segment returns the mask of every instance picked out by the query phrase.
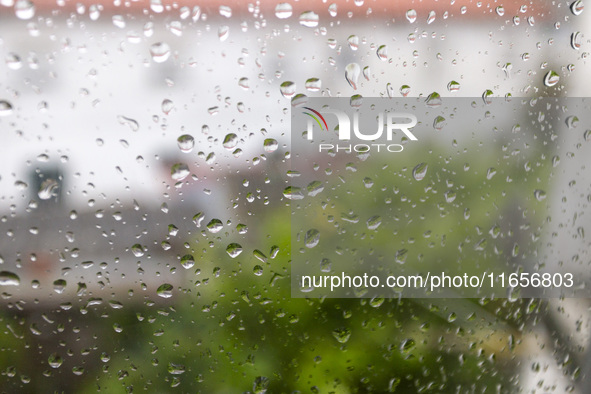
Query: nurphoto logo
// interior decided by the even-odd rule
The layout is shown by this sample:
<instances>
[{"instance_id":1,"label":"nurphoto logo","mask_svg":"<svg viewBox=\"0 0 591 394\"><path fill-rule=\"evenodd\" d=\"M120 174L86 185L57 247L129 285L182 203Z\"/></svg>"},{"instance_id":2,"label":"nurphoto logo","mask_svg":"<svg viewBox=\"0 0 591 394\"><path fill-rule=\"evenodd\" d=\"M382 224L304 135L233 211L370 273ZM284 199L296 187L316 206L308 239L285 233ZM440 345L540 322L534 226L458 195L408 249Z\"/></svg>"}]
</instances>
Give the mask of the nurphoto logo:
<instances>
[{"instance_id":1,"label":"nurphoto logo","mask_svg":"<svg viewBox=\"0 0 591 394\"><path fill-rule=\"evenodd\" d=\"M418 141L417 137L410 130L417 125L418 119L414 114L391 111L379 112L371 130L367 125L371 116L375 114L361 114L359 109L352 113L352 123L350 115L344 111L327 107L317 110L310 107L302 107L305 111L301 112L308 116L306 136L308 140L314 140L314 129L319 128L321 132L329 132L328 120L322 115L334 115L338 125L338 141L351 141L352 136L358 140L371 143L345 144L322 143L318 145L319 152L325 151L366 152L374 150L378 152L383 151L395 153L403 151L403 144L391 143L396 132L402 132L406 138L412 141ZM367 118L363 122L359 119L363 116Z\"/></svg>"}]
</instances>

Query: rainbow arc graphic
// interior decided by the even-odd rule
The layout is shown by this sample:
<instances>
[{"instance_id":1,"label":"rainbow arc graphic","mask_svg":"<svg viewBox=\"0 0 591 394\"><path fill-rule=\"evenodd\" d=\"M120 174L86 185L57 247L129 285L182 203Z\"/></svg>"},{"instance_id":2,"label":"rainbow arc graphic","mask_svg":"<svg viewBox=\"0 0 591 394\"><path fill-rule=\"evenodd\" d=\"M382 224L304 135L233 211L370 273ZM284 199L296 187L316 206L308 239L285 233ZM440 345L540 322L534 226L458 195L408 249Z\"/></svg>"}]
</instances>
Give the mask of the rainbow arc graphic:
<instances>
[{"instance_id":1,"label":"rainbow arc graphic","mask_svg":"<svg viewBox=\"0 0 591 394\"><path fill-rule=\"evenodd\" d=\"M315 120L318 124L322 130L328 131L328 128L327 123L323 116L317 111L309 107L305 107L303 108L311 112L302 112L305 114L309 116ZM324 123L324 128L323 126Z\"/></svg>"}]
</instances>

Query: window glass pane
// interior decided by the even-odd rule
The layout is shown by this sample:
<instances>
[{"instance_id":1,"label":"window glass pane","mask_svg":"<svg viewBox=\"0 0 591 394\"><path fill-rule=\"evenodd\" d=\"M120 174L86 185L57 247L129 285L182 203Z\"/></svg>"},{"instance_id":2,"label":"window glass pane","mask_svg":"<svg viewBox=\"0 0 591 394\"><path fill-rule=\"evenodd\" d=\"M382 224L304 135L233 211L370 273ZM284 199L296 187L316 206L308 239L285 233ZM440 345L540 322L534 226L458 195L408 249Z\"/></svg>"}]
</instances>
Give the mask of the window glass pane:
<instances>
[{"instance_id":1,"label":"window glass pane","mask_svg":"<svg viewBox=\"0 0 591 394\"><path fill-rule=\"evenodd\" d=\"M590 373L588 211L591 193L587 160L591 135L588 114L588 14L582 1L493 2L455 1L392 2L383 0L258 2L1 0L0 9L0 148L0 387L7 392L307 392L330 393L393 392L587 392ZM426 294L421 286L397 284L367 292L368 285L314 294L299 282L303 266L312 275L391 273L392 268L420 276L450 273L496 281L494 292L460 292L452 282L445 291ZM351 114L351 130L358 144L385 144L381 153L313 146L312 133L324 144L346 143L344 123L326 112L341 105ZM318 254L330 241L331 258ZM399 293L406 286L423 293ZM353 112L363 118L357 130ZM387 114L404 113L396 122Z\"/></svg>"}]
</instances>

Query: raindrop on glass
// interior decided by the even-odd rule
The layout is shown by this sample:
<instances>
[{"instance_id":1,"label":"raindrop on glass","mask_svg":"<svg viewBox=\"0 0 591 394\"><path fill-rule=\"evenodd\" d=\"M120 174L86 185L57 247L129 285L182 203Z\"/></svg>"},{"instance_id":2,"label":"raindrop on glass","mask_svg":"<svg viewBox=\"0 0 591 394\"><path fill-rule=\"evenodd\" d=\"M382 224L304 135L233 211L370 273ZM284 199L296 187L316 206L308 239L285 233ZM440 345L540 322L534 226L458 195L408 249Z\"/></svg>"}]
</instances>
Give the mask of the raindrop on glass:
<instances>
[{"instance_id":1,"label":"raindrop on glass","mask_svg":"<svg viewBox=\"0 0 591 394\"><path fill-rule=\"evenodd\" d=\"M404 97L407 97L410 92L410 86L408 85L402 85L399 90L401 95Z\"/></svg>"},{"instance_id":2,"label":"raindrop on glass","mask_svg":"<svg viewBox=\"0 0 591 394\"><path fill-rule=\"evenodd\" d=\"M573 49L578 50L580 49L582 42L582 36L581 32L577 32L571 34L571 45Z\"/></svg>"},{"instance_id":3,"label":"raindrop on glass","mask_svg":"<svg viewBox=\"0 0 591 394\"><path fill-rule=\"evenodd\" d=\"M171 168L171 175L172 179L176 181L180 181L187 177L190 173L189 166L185 163L175 163Z\"/></svg>"},{"instance_id":4,"label":"raindrop on glass","mask_svg":"<svg viewBox=\"0 0 591 394\"><path fill-rule=\"evenodd\" d=\"M427 172L428 168L428 164L423 162L414 167L414 168L412 172L413 178L418 181L419 181L423 180Z\"/></svg>"},{"instance_id":5,"label":"raindrop on glass","mask_svg":"<svg viewBox=\"0 0 591 394\"><path fill-rule=\"evenodd\" d=\"M266 152L270 153L276 151L278 148L278 144L277 140L270 138L269 139L265 139L263 143L263 147L265 151Z\"/></svg>"},{"instance_id":6,"label":"raindrop on glass","mask_svg":"<svg viewBox=\"0 0 591 394\"><path fill-rule=\"evenodd\" d=\"M161 108L164 114L168 115L173 108L174 108L174 104L171 100L167 99L164 99L161 104Z\"/></svg>"},{"instance_id":7,"label":"raindrop on glass","mask_svg":"<svg viewBox=\"0 0 591 394\"><path fill-rule=\"evenodd\" d=\"M219 40L223 42L224 41L228 38L229 34L229 26L220 26L218 29L218 36Z\"/></svg>"},{"instance_id":8,"label":"raindrop on glass","mask_svg":"<svg viewBox=\"0 0 591 394\"><path fill-rule=\"evenodd\" d=\"M576 16L580 15L583 12L584 8L584 4L582 0L577 0L572 3L570 7L572 13Z\"/></svg>"},{"instance_id":9,"label":"raindrop on glass","mask_svg":"<svg viewBox=\"0 0 591 394\"><path fill-rule=\"evenodd\" d=\"M53 289L55 293L61 294L63 293L66 287L67 283L64 279L58 279L53 282Z\"/></svg>"},{"instance_id":10,"label":"raindrop on glass","mask_svg":"<svg viewBox=\"0 0 591 394\"><path fill-rule=\"evenodd\" d=\"M435 21L436 15L435 11L430 11L428 15L427 22L427 24L430 24Z\"/></svg>"},{"instance_id":11,"label":"raindrop on glass","mask_svg":"<svg viewBox=\"0 0 591 394\"><path fill-rule=\"evenodd\" d=\"M336 17L337 15L338 7L336 3L332 3L328 8L329 13L331 17Z\"/></svg>"},{"instance_id":12,"label":"raindrop on glass","mask_svg":"<svg viewBox=\"0 0 591 394\"><path fill-rule=\"evenodd\" d=\"M0 116L7 116L12 114L13 110L12 104L9 102L5 100L0 100Z\"/></svg>"},{"instance_id":13,"label":"raindrop on glass","mask_svg":"<svg viewBox=\"0 0 591 394\"><path fill-rule=\"evenodd\" d=\"M320 79L316 78L310 78L305 82L305 86L307 90L312 92L316 92L320 90L322 85Z\"/></svg>"},{"instance_id":14,"label":"raindrop on glass","mask_svg":"<svg viewBox=\"0 0 591 394\"><path fill-rule=\"evenodd\" d=\"M223 16L227 18L230 18L232 15L232 10L229 6L221 5L219 8L219 12L221 16Z\"/></svg>"},{"instance_id":15,"label":"raindrop on glass","mask_svg":"<svg viewBox=\"0 0 591 394\"><path fill-rule=\"evenodd\" d=\"M544 80L544 85L548 87L550 87L554 86L558 83L560 78L558 74L554 71L551 70L545 75Z\"/></svg>"},{"instance_id":16,"label":"raindrop on glass","mask_svg":"<svg viewBox=\"0 0 591 394\"><path fill-rule=\"evenodd\" d=\"M225 137L223 141L223 147L229 150L233 149L237 146L238 142L238 137L235 133L230 133L225 136Z\"/></svg>"},{"instance_id":17,"label":"raindrop on glass","mask_svg":"<svg viewBox=\"0 0 591 394\"><path fill-rule=\"evenodd\" d=\"M142 245L140 244L134 244L131 248L131 250L135 257L140 257L144 255L144 250Z\"/></svg>"},{"instance_id":18,"label":"raindrop on glass","mask_svg":"<svg viewBox=\"0 0 591 394\"><path fill-rule=\"evenodd\" d=\"M181 259L181 264L185 269L189 269L193 267L195 263L194 258L191 254L185 254Z\"/></svg>"},{"instance_id":19,"label":"raindrop on glass","mask_svg":"<svg viewBox=\"0 0 591 394\"><path fill-rule=\"evenodd\" d=\"M307 248L313 248L318 245L320 238L320 234L318 230L314 229L311 229L306 232L304 241Z\"/></svg>"},{"instance_id":20,"label":"raindrop on glass","mask_svg":"<svg viewBox=\"0 0 591 394\"><path fill-rule=\"evenodd\" d=\"M406 18L410 23L414 23L416 21L417 17L417 12L413 9L409 9L406 13Z\"/></svg>"},{"instance_id":21,"label":"raindrop on glass","mask_svg":"<svg viewBox=\"0 0 591 394\"><path fill-rule=\"evenodd\" d=\"M12 272L8 271L0 271L0 286L18 286L20 283L20 279L18 275Z\"/></svg>"},{"instance_id":22,"label":"raindrop on glass","mask_svg":"<svg viewBox=\"0 0 591 394\"><path fill-rule=\"evenodd\" d=\"M167 43L161 42L157 42L159 43L152 44L150 48L150 53L153 60L157 63L162 63L166 61L170 56L171 52L170 47Z\"/></svg>"},{"instance_id":23,"label":"raindrop on glass","mask_svg":"<svg viewBox=\"0 0 591 394\"><path fill-rule=\"evenodd\" d=\"M241 254L243 250L241 245L237 243L231 243L227 246L226 250L227 254L232 258L236 258L237 257Z\"/></svg>"},{"instance_id":24,"label":"raindrop on glass","mask_svg":"<svg viewBox=\"0 0 591 394\"><path fill-rule=\"evenodd\" d=\"M307 27L314 27L318 26L319 20L319 15L312 11L307 11L305 12L304 12L300 15L299 20L300 25Z\"/></svg>"},{"instance_id":25,"label":"raindrop on glass","mask_svg":"<svg viewBox=\"0 0 591 394\"><path fill-rule=\"evenodd\" d=\"M348 44L351 49L351 50L356 51L359 47L359 37L355 35L350 35L347 40L348 42Z\"/></svg>"},{"instance_id":26,"label":"raindrop on glass","mask_svg":"<svg viewBox=\"0 0 591 394\"><path fill-rule=\"evenodd\" d=\"M54 368L58 368L62 365L63 361L63 358L56 353L52 353L48 358L48 363L50 367Z\"/></svg>"},{"instance_id":27,"label":"raindrop on glass","mask_svg":"<svg viewBox=\"0 0 591 394\"><path fill-rule=\"evenodd\" d=\"M280 84L280 91L283 96L287 98L290 98L294 96L296 92L296 84L290 81L286 81Z\"/></svg>"},{"instance_id":28,"label":"raindrop on glass","mask_svg":"<svg viewBox=\"0 0 591 394\"><path fill-rule=\"evenodd\" d=\"M171 284L165 283L163 284L157 288L157 295L163 298L168 298L172 297L173 286Z\"/></svg>"},{"instance_id":29,"label":"raindrop on glass","mask_svg":"<svg viewBox=\"0 0 591 394\"><path fill-rule=\"evenodd\" d=\"M191 152L193 150L195 143L194 139L191 135L187 134L185 134L178 137L177 142L179 148L182 152L187 153Z\"/></svg>"},{"instance_id":30,"label":"raindrop on glass","mask_svg":"<svg viewBox=\"0 0 591 394\"><path fill-rule=\"evenodd\" d=\"M275 16L279 19L286 19L292 16L293 13L293 9L290 3L279 3L275 8Z\"/></svg>"},{"instance_id":31,"label":"raindrop on glass","mask_svg":"<svg viewBox=\"0 0 591 394\"><path fill-rule=\"evenodd\" d=\"M14 6L16 16L20 19L25 20L31 19L35 14L35 6L31 1L27 0L17 0Z\"/></svg>"},{"instance_id":32,"label":"raindrop on glass","mask_svg":"<svg viewBox=\"0 0 591 394\"><path fill-rule=\"evenodd\" d=\"M449 82L447 86L448 91L453 93L459 91L460 89L460 84L456 81L453 80Z\"/></svg>"},{"instance_id":33,"label":"raindrop on glass","mask_svg":"<svg viewBox=\"0 0 591 394\"><path fill-rule=\"evenodd\" d=\"M345 77L350 86L354 89L357 89L357 85L358 81L361 71L359 64L355 63L351 63L346 66L345 71Z\"/></svg>"},{"instance_id":34,"label":"raindrop on glass","mask_svg":"<svg viewBox=\"0 0 591 394\"><path fill-rule=\"evenodd\" d=\"M59 186L58 182L54 179L48 178L41 183L38 193L39 198L43 200L47 200L57 195L57 193Z\"/></svg>"},{"instance_id":35,"label":"raindrop on glass","mask_svg":"<svg viewBox=\"0 0 591 394\"><path fill-rule=\"evenodd\" d=\"M380 45L377 50L376 53L379 59L383 61L386 61L387 59L387 46L385 45Z\"/></svg>"},{"instance_id":36,"label":"raindrop on glass","mask_svg":"<svg viewBox=\"0 0 591 394\"><path fill-rule=\"evenodd\" d=\"M537 189L535 190L534 191L534 197L535 197L537 201L543 201L546 197L546 192L543 190Z\"/></svg>"}]
</instances>

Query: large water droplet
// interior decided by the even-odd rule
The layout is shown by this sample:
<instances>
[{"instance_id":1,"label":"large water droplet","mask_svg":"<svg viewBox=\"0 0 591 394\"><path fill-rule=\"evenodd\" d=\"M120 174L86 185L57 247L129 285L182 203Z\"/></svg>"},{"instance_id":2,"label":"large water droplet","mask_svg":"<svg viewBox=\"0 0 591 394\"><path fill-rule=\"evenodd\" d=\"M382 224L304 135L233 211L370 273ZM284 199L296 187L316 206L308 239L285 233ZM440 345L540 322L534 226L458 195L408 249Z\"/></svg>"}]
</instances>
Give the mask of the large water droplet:
<instances>
[{"instance_id":1,"label":"large water droplet","mask_svg":"<svg viewBox=\"0 0 591 394\"><path fill-rule=\"evenodd\" d=\"M456 198L457 193L451 190L449 190L444 193L444 197L446 201L446 202L450 203L454 201Z\"/></svg>"},{"instance_id":2,"label":"large water droplet","mask_svg":"<svg viewBox=\"0 0 591 394\"><path fill-rule=\"evenodd\" d=\"M578 50L580 49L582 42L582 36L581 32L578 32L578 31L571 34L571 45L573 49Z\"/></svg>"},{"instance_id":3,"label":"large water droplet","mask_svg":"<svg viewBox=\"0 0 591 394\"><path fill-rule=\"evenodd\" d=\"M189 166L185 163L177 163L171 166L171 175L172 179L176 181L180 181L187 177L190 173Z\"/></svg>"},{"instance_id":4,"label":"large water droplet","mask_svg":"<svg viewBox=\"0 0 591 394\"><path fill-rule=\"evenodd\" d=\"M318 181L311 181L307 186L307 191L308 195L313 197L317 195L323 191L324 189L324 185L322 182Z\"/></svg>"},{"instance_id":5,"label":"large water droplet","mask_svg":"<svg viewBox=\"0 0 591 394\"><path fill-rule=\"evenodd\" d=\"M584 8L584 4L582 0L577 0L572 3L570 7L572 13L576 16L580 15L583 12Z\"/></svg>"},{"instance_id":6,"label":"large water droplet","mask_svg":"<svg viewBox=\"0 0 591 394\"><path fill-rule=\"evenodd\" d=\"M22 67L22 63L20 58L17 54L13 53L8 53L5 58L5 61L8 68L12 70L17 70L21 68Z\"/></svg>"},{"instance_id":7,"label":"large water droplet","mask_svg":"<svg viewBox=\"0 0 591 394\"><path fill-rule=\"evenodd\" d=\"M556 85L559 81L560 78L558 74L554 71L550 70L545 76L544 79L544 83L547 87L551 87Z\"/></svg>"},{"instance_id":8,"label":"large water droplet","mask_svg":"<svg viewBox=\"0 0 591 394\"><path fill-rule=\"evenodd\" d=\"M232 15L232 10L229 6L221 5L219 8L219 12L221 16L223 16L227 18L230 18Z\"/></svg>"},{"instance_id":9,"label":"large water droplet","mask_svg":"<svg viewBox=\"0 0 591 394\"><path fill-rule=\"evenodd\" d=\"M3 286L18 286L20 283L20 279L18 275L12 272L8 271L0 271L0 285Z\"/></svg>"},{"instance_id":10,"label":"large water droplet","mask_svg":"<svg viewBox=\"0 0 591 394\"><path fill-rule=\"evenodd\" d=\"M25 20L31 19L35 14L35 6L31 1L27 0L17 0L14 7L16 16L20 19Z\"/></svg>"},{"instance_id":11,"label":"large water droplet","mask_svg":"<svg viewBox=\"0 0 591 394\"><path fill-rule=\"evenodd\" d=\"M375 230L381 225L382 221L381 217L377 215L375 216L373 216L367 220L366 224L368 229L373 230Z\"/></svg>"},{"instance_id":12,"label":"large water droplet","mask_svg":"<svg viewBox=\"0 0 591 394\"><path fill-rule=\"evenodd\" d=\"M459 91L460 89L460 84L456 81L453 80L449 82L447 86L448 91L453 93Z\"/></svg>"},{"instance_id":13,"label":"large water droplet","mask_svg":"<svg viewBox=\"0 0 591 394\"><path fill-rule=\"evenodd\" d=\"M211 220L210 221L206 226L208 230L212 233L216 233L222 230L223 228L223 224L221 221L221 220L215 218Z\"/></svg>"},{"instance_id":14,"label":"large water droplet","mask_svg":"<svg viewBox=\"0 0 591 394\"><path fill-rule=\"evenodd\" d=\"M178 137L177 142L179 148L182 152L187 153L191 152L193 150L195 142L193 137L189 134L185 134Z\"/></svg>"},{"instance_id":15,"label":"large water droplet","mask_svg":"<svg viewBox=\"0 0 591 394\"><path fill-rule=\"evenodd\" d=\"M288 199L295 200L299 200L304 198L304 195L301 188L292 186L289 186L283 190L283 195Z\"/></svg>"},{"instance_id":16,"label":"large water droplet","mask_svg":"<svg viewBox=\"0 0 591 394\"><path fill-rule=\"evenodd\" d=\"M241 254L243 250L241 245L237 243L231 243L227 246L226 250L227 254L232 258L236 258L237 257Z\"/></svg>"},{"instance_id":17,"label":"large water droplet","mask_svg":"<svg viewBox=\"0 0 591 394\"><path fill-rule=\"evenodd\" d=\"M432 108L436 108L440 106L441 106L442 102L441 96L436 92L432 92L427 98L425 103L428 107Z\"/></svg>"},{"instance_id":18,"label":"large water droplet","mask_svg":"<svg viewBox=\"0 0 591 394\"><path fill-rule=\"evenodd\" d=\"M218 29L218 36L219 40L223 42L224 41L228 38L229 34L229 26L220 26Z\"/></svg>"},{"instance_id":19,"label":"large water droplet","mask_svg":"<svg viewBox=\"0 0 591 394\"><path fill-rule=\"evenodd\" d=\"M193 255L189 254L185 254L181 259L181 264L185 269L189 269L193 267L195 263Z\"/></svg>"},{"instance_id":20,"label":"large water droplet","mask_svg":"<svg viewBox=\"0 0 591 394\"><path fill-rule=\"evenodd\" d=\"M63 361L63 358L56 353L52 353L48 358L48 363L50 367L54 368L58 368L62 365Z\"/></svg>"},{"instance_id":21,"label":"large water droplet","mask_svg":"<svg viewBox=\"0 0 591 394\"><path fill-rule=\"evenodd\" d=\"M249 89L249 80L247 77L243 77L239 79L238 84L242 89L247 90Z\"/></svg>"},{"instance_id":22,"label":"large water droplet","mask_svg":"<svg viewBox=\"0 0 591 394\"><path fill-rule=\"evenodd\" d=\"M572 116L568 116L565 120L565 123L568 129L573 129L577 127L579 123L579 119L577 116L573 115L570 115Z\"/></svg>"},{"instance_id":23,"label":"large water droplet","mask_svg":"<svg viewBox=\"0 0 591 394\"><path fill-rule=\"evenodd\" d=\"M404 97L407 97L410 92L410 86L408 85L402 85L399 90L401 95Z\"/></svg>"},{"instance_id":24,"label":"large water droplet","mask_svg":"<svg viewBox=\"0 0 591 394\"><path fill-rule=\"evenodd\" d=\"M56 293L61 294L64 292L67 285L67 282L63 279L58 279L53 282L53 289Z\"/></svg>"},{"instance_id":25,"label":"large water droplet","mask_svg":"<svg viewBox=\"0 0 591 394\"><path fill-rule=\"evenodd\" d=\"M491 168L488 168L486 176L487 180L489 180L493 178L496 175L497 171L494 167L489 167Z\"/></svg>"},{"instance_id":26,"label":"large water droplet","mask_svg":"<svg viewBox=\"0 0 591 394\"><path fill-rule=\"evenodd\" d=\"M370 68L371 67L367 66L363 68L363 75L365 78L365 79L369 81L371 73Z\"/></svg>"},{"instance_id":27,"label":"large water droplet","mask_svg":"<svg viewBox=\"0 0 591 394\"><path fill-rule=\"evenodd\" d=\"M306 80L305 85L305 86L307 90L312 92L316 92L320 90L322 85L320 79L316 78L310 78Z\"/></svg>"},{"instance_id":28,"label":"large water droplet","mask_svg":"<svg viewBox=\"0 0 591 394\"><path fill-rule=\"evenodd\" d=\"M319 20L319 15L312 11L307 11L305 12L304 12L300 15L299 20L300 25L307 27L314 27L318 26Z\"/></svg>"},{"instance_id":29,"label":"large water droplet","mask_svg":"<svg viewBox=\"0 0 591 394\"><path fill-rule=\"evenodd\" d=\"M505 14L505 10L503 6L497 6L495 10L496 12L499 16L503 16Z\"/></svg>"},{"instance_id":30,"label":"large water droplet","mask_svg":"<svg viewBox=\"0 0 591 394\"><path fill-rule=\"evenodd\" d=\"M414 167L414 168L412 172L413 178L418 181L419 181L423 180L427 172L428 168L428 164L424 162L423 162Z\"/></svg>"},{"instance_id":31,"label":"large water droplet","mask_svg":"<svg viewBox=\"0 0 591 394\"><path fill-rule=\"evenodd\" d=\"M417 18L417 14L416 10L413 9L409 9L406 13L406 17L407 19L410 23L414 23L415 22Z\"/></svg>"},{"instance_id":32,"label":"large water droplet","mask_svg":"<svg viewBox=\"0 0 591 394\"><path fill-rule=\"evenodd\" d=\"M286 19L292 16L293 13L293 9L290 3L279 3L275 8L275 16L279 19Z\"/></svg>"},{"instance_id":33,"label":"large water droplet","mask_svg":"<svg viewBox=\"0 0 591 394\"><path fill-rule=\"evenodd\" d=\"M350 329L346 328L339 328L334 330L333 329L332 333L335 339L340 343L346 343L349 339L351 335Z\"/></svg>"},{"instance_id":34,"label":"large water droplet","mask_svg":"<svg viewBox=\"0 0 591 394\"><path fill-rule=\"evenodd\" d=\"M428 15L427 22L427 24L430 24L435 21L436 15L435 11L430 11Z\"/></svg>"},{"instance_id":35,"label":"large water droplet","mask_svg":"<svg viewBox=\"0 0 591 394\"><path fill-rule=\"evenodd\" d=\"M320 240L320 234L318 230L314 229L311 229L306 232L304 239L305 245L308 248L313 248L318 245L318 244Z\"/></svg>"},{"instance_id":36,"label":"large water droplet","mask_svg":"<svg viewBox=\"0 0 591 394\"><path fill-rule=\"evenodd\" d=\"M338 7L336 3L331 3L333 4L329 5L328 10L331 17L336 17L337 15Z\"/></svg>"},{"instance_id":37,"label":"large water droplet","mask_svg":"<svg viewBox=\"0 0 591 394\"><path fill-rule=\"evenodd\" d=\"M161 104L161 110L162 110L164 114L168 115L172 110L174 108L174 104L171 100L167 99L164 99Z\"/></svg>"},{"instance_id":38,"label":"large water droplet","mask_svg":"<svg viewBox=\"0 0 591 394\"><path fill-rule=\"evenodd\" d=\"M171 284L165 283L163 284L157 288L157 295L163 298L168 298L172 297L173 286Z\"/></svg>"},{"instance_id":39,"label":"large water droplet","mask_svg":"<svg viewBox=\"0 0 591 394\"><path fill-rule=\"evenodd\" d=\"M264 253L257 249L256 248L253 252L253 256L257 259L263 263L265 263L267 262L267 258L264 254Z\"/></svg>"},{"instance_id":40,"label":"large water droplet","mask_svg":"<svg viewBox=\"0 0 591 394\"><path fill-rule=\"evenodd\" d=\"M277 140L270 138L269 139L265 139L263 143L263 148L265 151L266 152L270 153L276 151L278 148L278 144Z\"/></svg>"},{"instance_id":41,"label":"large water droplet","mask_svg":"<svg viewBox=\"0 0 591 394\"><path fill-rule=\"evenodd\" d=\"M100 10L98 6L99 5L94 4L89 7L89 18L94 21L98 20L98 19L100 16Z\"/></svg>"},{"instance_id":42,"label":"large water droplet","mask_svg":"<svg viewBox=\"0 0 591 394\"><path fill-rule=\"evenodd\" d=\"M357 85L358 81L361 71L361 67L356 63L351 63L346 66L345 71L345 77L350 86L354 89L357 89Z\"/></svg>"},{"instance_id":43,"label":"large water droplet","mask_svg":"<svg viewBox=\"0 0 591 394\"><path fill-rule=\"evenodd\" d=\"M237 135L233 133L228 133L225 137L222 144L224 148L230 150L234 149L237 145L239 140Z\"/></svg>"},{"instance_id":44,"label":"large water droplet","mask_svg":"<svg viewBox=\"0 0 591 394\"><path fill-rule=\"evenodd\" d=\"M202 221L204 220L205 216L203 213L204 212L198 212L198 213L194 215L192 219L196 227L200 227Z\"/></svg>"},{"instance_id":45,"label":"large water droplet","mask_svg":"<svg viewBox=\"0 0 591 394\"><path fill-rule=\"evenodd\" d=\"M140 244L134 244L131 248L131 250L135 257L142 257L144 254L144 249L142 245Z\"/></svg>"},{"instance_id":46,"label":"large water droplet","mask_svg":"<svg viewBox=\"0 0 591 394\"><path fill-rule=\"evenodd\" d=\"M262 275L264 271L262 266L260 265L255 265L253 268L253 272L256 276L260 276Z\"/></svg>"},{"instance_id":47,"label":"large water droplet","mask_svg":"<svg viewBox=\"0 0 591 394\"><path fill-rule=\"evenodd\" d=\"M440 115L438 115L434 120L433 124L433 128L438 131L441 131L444 127L446 124L446 119Z\"/></svg>"},{"instance_id":48,"label":"large water droplet","mask_svg":"<svg viewBox=\"0 0 591 394\"><path fill-rule=\"evenodd\" d=\"M388 57L387 52L387 46L385 45L380 45L377 50L376 53L379 59L383 61L386 61Z\"/></svg>"},{"instance_id":49,"label":"large water droplet","mask_svg":"<svg viewBox=\"0 0 591 394\"><path fill-rule=\"evenodd\" d=\"M47 200L51 198L56 196L59 188L59 184L55 179L48 178L43 181L40 186L38 193L39 198L43 200Z\"/></svg>"},{"instance_id":50,"label":"large water droplet","mask_svg":"<svg viewBox=\"0 0 591 394\"><path fill-rule=\"evenodd\" d=\"M12 104L9 102L5 100L0 100L0 116L7 116L12 114L13 110Z\"/></svg>"},{"instance_id":51,"label":"large water droplet","mask_svg":"<svg viewBox=\"0 0 591 394\"><path fill-rule=\"evenodd\" d=\"M349 47L354 51L356 51L359 47L359 37L355 35L350 35L347 40L348 42Z\"/></svg>"},{"instance_id":52,"label":"large water droplet","mask_svg":"<svg viewBox=\"0 0 591 394\"><path fill-rule=\"evenodd\" d=\"M543 190L537 189L535 190L534 191L534 197L535 197L537 201L543 201L546 197L546 192Z\"/></svg>"},{"instance_id":53,"label":"large water droplet","mask_svg":"<svg viewBox=\"0 0 591 394\"><path fill-rule=\"evenodd\" d=\"M266 394L269 386L270 385L270 381L271 380L266 377L262 376L257 376L259 377L256 377L253 383L253 393L256 394Z\"/></svg>"},{"instance_id":54,"label":"large water droplet","mask_svg":"<svg viewBox=\"0 0 591 394\"><path fill-rule=\"evenodd\" d=\"M287 98L290 98L294 96L296 92L296 85L294 82L290 81L286 81L280 84L280 91L283 96Z\"/></svg>"},{"instance_id":55,"label":"large water droplet","mask_svg":"<svg viewBox=\"0 0 591 394\"><path fill-rule=\"evenodd\" d=\"M164 7L161 1L162 0L150 0L150 7L153 12L158 13L162 13L164 9Z\"/></svg>"},{"instance_id":56,"label":"large water droplet","mask_svg":"<svg viewBox=\"0 0 591 394\"><path fill-rule=\"evenodd\" d=\"M150 48L150 53L153 60L157 63L162 63L166 61L170 56L171 52L170 47L167 43L163 42L159 42L151 45Z\"/></svg>"},{"instance_id":57,"label":"large water droplet","mask_svg":"<svg viewBox=\"0 0 591 394\"><path fill-rule=\"evenodd\" d=\"M488 105L492 104L493 95L494 93L490 90L488 89L483 92L482 97L484 104Z\"/></svg>"},{"instance_id":58,"label":"large water droplet","mask_svg":"<svg viewBox=\"0 0 591 394\"><path fill-rule=\"evenodd\" d=\"M136 120L120 115L117 118L118 122L123 125L126 125L134 132L139 130L139 124Z\"/></svg>"}]
</instances>

